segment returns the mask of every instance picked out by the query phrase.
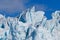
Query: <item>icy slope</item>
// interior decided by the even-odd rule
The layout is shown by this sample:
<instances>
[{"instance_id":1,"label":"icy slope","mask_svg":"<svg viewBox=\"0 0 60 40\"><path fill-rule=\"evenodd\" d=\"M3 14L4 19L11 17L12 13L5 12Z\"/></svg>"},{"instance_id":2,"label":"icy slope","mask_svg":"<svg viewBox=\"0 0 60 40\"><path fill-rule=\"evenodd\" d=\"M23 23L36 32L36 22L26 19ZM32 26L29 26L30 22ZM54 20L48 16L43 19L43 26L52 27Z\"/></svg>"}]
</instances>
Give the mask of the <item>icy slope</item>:
<instances>
[{"instance_id":1,"label":"icy slope","mask_svg":"<svg viewBox=\"0 0 60 40\"><path fill-rule=\"evenodd\" d=\"M15 17L10 17L6 18L5 16L0 14L0 40L60 40L60 11L54 11L56 12L52 13L52 17L54 17L50 20L46 20L48 19L44 16L45 12L43 11L39 11L35 12L35 8L34 7L30 10L27 10L26 15L26 21L24 24L22 21L18 21L21 19L18 19L22 16L21 14L19 18Z\"/></svg>"}]
</instances>

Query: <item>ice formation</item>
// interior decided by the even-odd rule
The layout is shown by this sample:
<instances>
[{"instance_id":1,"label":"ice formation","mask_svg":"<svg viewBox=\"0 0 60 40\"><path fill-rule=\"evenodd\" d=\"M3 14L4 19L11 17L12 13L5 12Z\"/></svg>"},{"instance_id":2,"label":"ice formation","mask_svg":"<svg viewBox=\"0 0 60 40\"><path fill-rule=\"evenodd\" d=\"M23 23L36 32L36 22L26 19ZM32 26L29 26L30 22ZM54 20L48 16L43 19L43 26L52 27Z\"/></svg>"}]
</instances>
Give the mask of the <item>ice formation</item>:
<instances>
[{"instance_id":1,"label":"ice formation","mask_svg":"<svg viewBox=\"0 0 60 40\"><path fill-rule=\"evenodd\" d=\"M0 14L0 40L60 40L60 11L56 11L53 13L52 14L52 19L50 20L46 20L48 19L44 16L45 12L43 11L35 11L35 10L34 6L31 10L27 10L25 17L26 17L26 21L24 24L22 21L18 21L20 20L20 18L14 17L7 17L7 19L4 15ZM20 17L22 16L21 14Z\"/></svg>"}]
</instances>

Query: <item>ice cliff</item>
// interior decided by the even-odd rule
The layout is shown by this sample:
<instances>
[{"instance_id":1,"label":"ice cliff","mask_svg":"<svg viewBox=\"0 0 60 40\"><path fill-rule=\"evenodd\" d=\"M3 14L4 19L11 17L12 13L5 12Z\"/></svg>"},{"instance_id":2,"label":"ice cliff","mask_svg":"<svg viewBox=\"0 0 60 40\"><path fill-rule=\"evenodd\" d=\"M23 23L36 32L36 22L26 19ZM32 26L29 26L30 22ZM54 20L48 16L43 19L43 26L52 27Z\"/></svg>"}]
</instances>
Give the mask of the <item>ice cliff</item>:
<instances>
[{"instance_id":1,"label":"ice cliff","mask_svg":"<svg viewBox=\"0 0 60 40\"><path fill-rule=\"evenodd\" d=\"M35 7L34 7L30 10L28 9L26 13L24 14L26 14L25 17L26 22L24 24L21 20L20 22L20 19L23 14L23 13L18 17L20 18L14 17L7 17L7 19L4 15L0 14L0 40L60 40L60 11L56 11L53 13L52 14L52 19L50 20L46 20L48 19L44 16L45 12L43 11L35 11Z\"/></svg>"}]
</instances>

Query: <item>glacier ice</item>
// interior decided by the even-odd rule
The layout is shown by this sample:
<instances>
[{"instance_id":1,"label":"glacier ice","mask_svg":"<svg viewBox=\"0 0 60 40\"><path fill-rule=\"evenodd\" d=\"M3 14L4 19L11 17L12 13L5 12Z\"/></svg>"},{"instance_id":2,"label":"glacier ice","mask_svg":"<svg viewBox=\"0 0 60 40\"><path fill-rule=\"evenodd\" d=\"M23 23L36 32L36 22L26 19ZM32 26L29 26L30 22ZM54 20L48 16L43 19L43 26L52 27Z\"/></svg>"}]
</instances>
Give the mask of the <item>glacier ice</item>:
<instances>
[{"instance_id":1,"label":"glacier ice","mask_svg":"<svg viewBox=\"0 0 60 40\"><path fill-rule=\"evenodd\" d=\"M25 17L26 21L24 24L21 20L20 22L20 17L24 14L22 13L19 18L15 17L7 17L7 19L4 15L0 14L0 40L60 40L60 11L56 11L53 13L52 14L52 19L50 20L46 20L48 19L44 16L45 12L43 11L35 11L35 7L34 7L30 10L28 9L25 16L26 18Z\"/></svg>"}]
</instances>

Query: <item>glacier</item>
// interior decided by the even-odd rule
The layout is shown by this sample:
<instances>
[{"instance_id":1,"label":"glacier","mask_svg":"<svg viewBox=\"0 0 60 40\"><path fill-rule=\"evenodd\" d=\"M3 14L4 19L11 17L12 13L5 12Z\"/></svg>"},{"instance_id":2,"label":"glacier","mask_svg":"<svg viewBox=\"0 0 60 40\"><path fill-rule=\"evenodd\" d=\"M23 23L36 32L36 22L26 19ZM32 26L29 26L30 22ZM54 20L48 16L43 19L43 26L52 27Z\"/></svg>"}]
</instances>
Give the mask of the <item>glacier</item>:
<instances>
[{"instance_id":1,"label":"glacier","mask_svg":"<svg viewBox=\"0 0 60 40\"><path fill-rule=\"evenodd\" d=\"M24 18L26 21L25 23L21 21L20 20L21 16L24 15L24 12L21 13L19 17L20 18L14 17L7 17L7 19L4 15L0 14L0 40L60 40L60 11L59 10L52 13L52 19L51 20L47 20L47 17L44 16L45 12L43 11L35 11L35 7L34 7L30 10L29 8L27 11L25 14L26 14Z\"/></svg>"}]
</instances>

